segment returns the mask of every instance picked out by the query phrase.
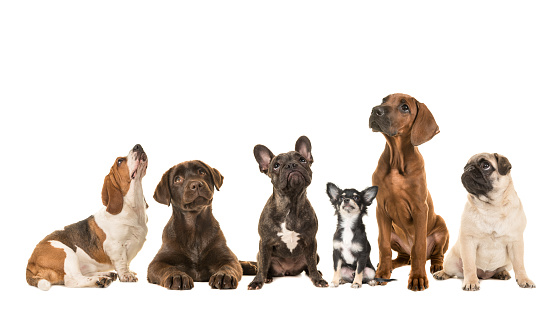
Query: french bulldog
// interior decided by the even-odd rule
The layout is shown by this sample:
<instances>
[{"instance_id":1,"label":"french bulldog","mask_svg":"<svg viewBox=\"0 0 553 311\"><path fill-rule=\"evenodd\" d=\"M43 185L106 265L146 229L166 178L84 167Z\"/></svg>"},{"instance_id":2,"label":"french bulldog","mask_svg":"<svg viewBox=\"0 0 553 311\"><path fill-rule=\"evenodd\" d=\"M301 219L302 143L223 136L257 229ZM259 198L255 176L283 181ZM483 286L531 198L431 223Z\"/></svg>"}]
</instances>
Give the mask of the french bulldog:
<instances>
[{"instance_id":1,"label":"french bulldog","mask_svg":"<svg viewBox=\"0 0 553 311\"><path fill-rule=\"evenodd\" d=\"M254 155L260 170L270 178L273 186L273 193L268 200L260 217L258 231L260 236L259 251L257 258L258 264L258 272L247 288L251 290L261 289L265 283L271 283L274 277L299 275L303 270L307 273L314 285L318 287L328 287L328 283L322 278L322 274L317 270L318 258L316 236L318 228L318 221L314 210L307 198L306 191L312 180L311 166L313 162L310 140L305 136L300 136L295 145L295 150L275 156L268 148L262 145L255 146Z\"/></svg>"}]
</instances>

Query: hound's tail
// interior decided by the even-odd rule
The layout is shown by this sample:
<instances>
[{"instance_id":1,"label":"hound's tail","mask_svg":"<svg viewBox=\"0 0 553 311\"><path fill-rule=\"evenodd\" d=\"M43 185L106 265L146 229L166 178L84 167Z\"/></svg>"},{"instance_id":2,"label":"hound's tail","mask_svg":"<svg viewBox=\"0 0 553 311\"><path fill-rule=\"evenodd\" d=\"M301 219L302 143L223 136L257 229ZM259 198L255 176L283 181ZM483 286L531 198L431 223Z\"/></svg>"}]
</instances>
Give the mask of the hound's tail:
<instances>
[{"instance_id":1,"label":"hound's tail","mask_svg":"<svg viewBox=\"0 0 553 311\"><path fill-rule=\"evenodd\" d=\"M44 291L48 291L51 287L51 282L33 273L28 269L26 271L26 279L28 284L32 286L38 287L40 289Z\"/></svg>"},{"instance_id":2,"label":"hound's tail","mask_svg":"<svg viewBox=\"0 0 553 311\"><path fill-rule=\"evenodd\" d=\"M374 278L375 281L380 282L386 282L397 281L397 279L388 279L378 278Z\"/></svg>"},{"instance_id":3,"label":"hound's tail","mask_svg":"<svg viewBox=\"0 0 553 311\"><path fill-rule=\"evenodd\" d=\"M243 271L243 275L256 275L257 273L258 267L256 262L248 261L240 261Z\"/></svg>"}]
</instances>

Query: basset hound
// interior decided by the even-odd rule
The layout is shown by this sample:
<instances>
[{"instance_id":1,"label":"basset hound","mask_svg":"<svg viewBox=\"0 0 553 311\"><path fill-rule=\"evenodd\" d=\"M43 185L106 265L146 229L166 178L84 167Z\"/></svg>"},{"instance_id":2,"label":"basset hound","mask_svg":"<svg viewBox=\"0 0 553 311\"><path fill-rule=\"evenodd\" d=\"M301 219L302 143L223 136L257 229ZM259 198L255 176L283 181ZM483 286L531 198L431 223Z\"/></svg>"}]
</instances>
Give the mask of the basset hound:
<instances>
[{"instance_id":1,"label":"basset hound","mask_svg":"<svg viewBox=\"0 0 553 311\"><path fill-rule=\"evenodd\" d=\"M82 221L67 226L62 230L55 231L47 236L37 245L28 262L26 273L26 279L29 285L37 287L42 290L49 290L52 285L64 285L68 287L108 287L118 276L121 282L136 282L137 278L135 273L129 270L129 264L141 249L145 241L147 230L146 204L142 188L142 179L146 173L148 161L146 154L141 146L137 144L126 157L118 157L105 178L102 190L102 201L105 206L95 214ZM109 272L114 270L118 273Z\"/></svg>"}]
</instances>

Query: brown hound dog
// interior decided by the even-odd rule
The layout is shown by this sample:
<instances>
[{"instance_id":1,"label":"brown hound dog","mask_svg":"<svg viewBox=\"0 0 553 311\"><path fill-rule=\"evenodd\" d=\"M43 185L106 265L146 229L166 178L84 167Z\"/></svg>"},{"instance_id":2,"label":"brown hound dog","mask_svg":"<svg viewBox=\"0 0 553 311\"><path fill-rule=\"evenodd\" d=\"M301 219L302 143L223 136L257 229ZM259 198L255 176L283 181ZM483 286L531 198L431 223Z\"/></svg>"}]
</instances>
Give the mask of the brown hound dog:
<instances>
[{"instance_id":1,"label":"brown hound dog","mask_svg":"<svg viewBox=\"0 0 553 311\"><path fill-rule=\"evenodd\" d=\"M374 185L378 185L376 216L379 229L379 264L375 277L389 279L393 269L406 265L411 264L411 270L408 282L408 290L421 291L429 287L425 269L425 261L431 259L431 273L442 270L444 255L448 247L449 235L445 222L441 217L435 214L432 199L427 188L423 156L416 147L428 141L440 131L435 119L427 107L409 95L401 94L393 94L384 98L382 104L373 108L369 123L370 128L375 132L382 132L387 142L372 178ZM397 259L392 260L392 249L398 253Z\"/></svg>"}]
</instances>

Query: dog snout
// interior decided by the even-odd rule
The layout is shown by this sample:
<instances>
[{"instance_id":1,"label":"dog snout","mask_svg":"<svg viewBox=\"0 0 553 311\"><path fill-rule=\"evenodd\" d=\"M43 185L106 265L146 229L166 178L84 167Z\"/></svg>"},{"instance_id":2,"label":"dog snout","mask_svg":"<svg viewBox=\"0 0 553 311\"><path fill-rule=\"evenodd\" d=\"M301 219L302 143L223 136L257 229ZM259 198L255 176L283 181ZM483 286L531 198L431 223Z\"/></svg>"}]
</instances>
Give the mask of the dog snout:
<instances>
[{"instance_id":1,"label":"dog snout","mask_svg":"<svg viewBox=\"0 0 553 311\"><path fill-rule=\"evenodd\" d=\"M285 168L289 169L293 169L297 167L298 165L298 163L287 163L289 164L285 165Z\"/></svg>"},{"instance_id":2,"label":"dog snout","mask_svg":"<svg viewBox=\"0 0 553 311\"><path fill-rule=\"evenodd\" d=\"M375 106L372 110L372 114L378 116L383 116L385 114L385 110L384 107L380 106Z\"/></svg>"},{"instance_id":3,"label":"dog snout","mask_svg":"<svg viewBox=\"0 0 553 311\"><path fill-rule=\"evenodd\" d=\"M344 203L347 203L345 204L349 203L350 199L346 198L345 200L344 198Z\"/></svg>"},{"instance_id":4,"label":"dog snout","mask_svg":"<svg viewBox=\"0 0 553 311\"><path fill-rule=\"evenodd\" d=\"M133 148L133 151L136 152L143 153L144 151L141 145L140 144L136 144Z\"/></svg>"},{"instance_id":5,"label":"dog snout","mask_svg":"<svg viewBox=\"0 0 553 311\"><path fill-rule=\"evenodd\" d=\"M201 190L204 186L202 182L198 181L193 181L188 184L189 189L193 191L197 191Z\"/></svg>"}]
</instances>

